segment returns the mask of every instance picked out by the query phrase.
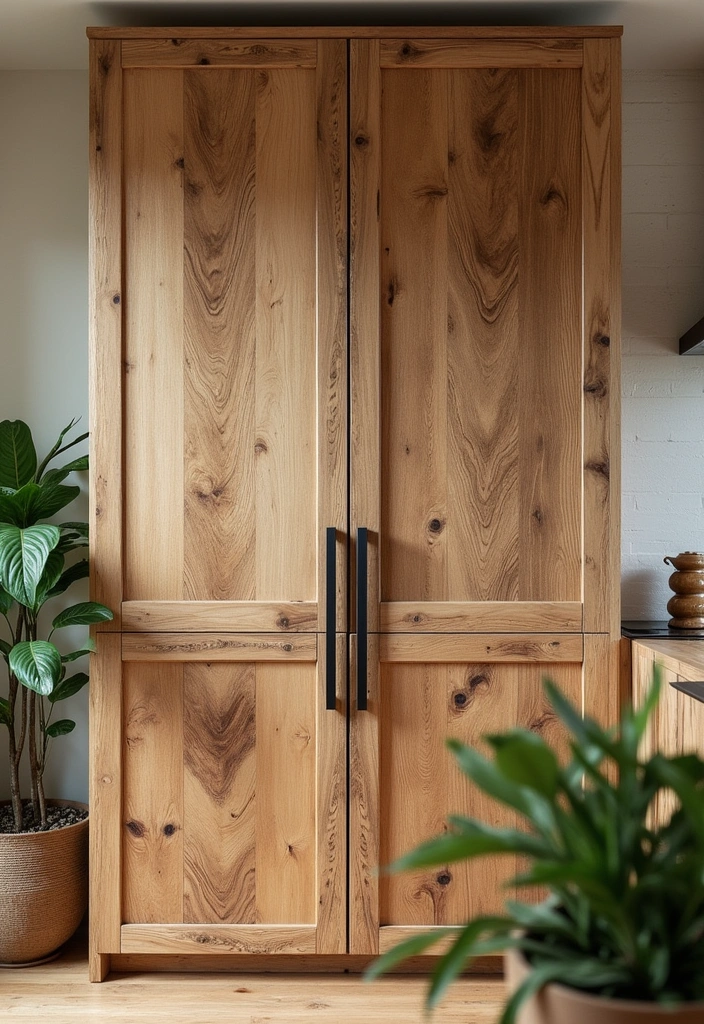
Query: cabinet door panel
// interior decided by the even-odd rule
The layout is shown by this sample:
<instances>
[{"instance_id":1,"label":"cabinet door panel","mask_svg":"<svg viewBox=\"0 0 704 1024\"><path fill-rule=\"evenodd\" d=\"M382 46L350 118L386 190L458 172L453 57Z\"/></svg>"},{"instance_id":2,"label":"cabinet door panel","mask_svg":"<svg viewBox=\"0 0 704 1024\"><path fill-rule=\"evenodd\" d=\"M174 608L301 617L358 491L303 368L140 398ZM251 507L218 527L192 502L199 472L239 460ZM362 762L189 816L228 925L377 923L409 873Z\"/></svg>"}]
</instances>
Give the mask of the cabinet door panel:
<instances>
[{"instance_id":1,"label":"cabinet door panel","mask_svg":"<svg viewBox=\"0 0 704 1024\"><path fill-rule=\"evenodd\" d=\"M141 628L176 629L206 628L209 611L217 602L217 628L239 629L244 620L261 629L323 629L324 528L346 526L346 231L344 110L346 67L344 42L330 41L320 43L314 66L250 68L129 68L124 71L125 365L125 545L124 592L131 622ZM338 544L338 627L344 629L344 544ZM307 613L297 620L276 609L302 605ZM193 604L198 621L191 625L182 603ZM159 625L150 624L152 602Z\"/></svg>"},{"instance_id":2,"label":"cabinet door panel","mask_svg":"<svg viewBox=\"0 0 704 1024\"><path fill-rule=\"evenodd\" d=\"M426 660L421 653L425 640L413 636L420 648L416 661L393 659L393 650L378 636L381 655L377 672L370 673L369 711L352 713L351 750L351 952L366 953L393 945L409 927L460 924L473 915L500 911L505 895L500 885L520 868L515 857L491 857L429 870L373 877L378 865L386 865L419 843L443 831L448 814L461 814L479 818L497 826L517 826L517 817L483 795L463 777L444 744L449 736L477 748L486 749L483 736L519 725L542 735L561 757L567 756L564 732L544 694L541 679L550 676L579 708L583 706L583 667L581 654L574 660L537 662L514 654L499 660L459 661L455 652L457 638L447 636L448 657ZM433 636L435 646L443 639Z\"/></svg>"},{"instance_id":3,"label":"cabinet door panel","mask_svg":"<svg viewBox=\"0 0 704 1024\"><path fill-rule=\"evenodd\" d=\"M370 534L370 620L375 628L411 629L419 614L420 629L453 632L486 628L495 608L498 629L571 631L582 627L582 252L581 71L577 68L381 67L374 43L352 41L351 169L352 526L366 526ZM380 378L376 392L354 378L356 367L373 365Z\"/></svg>"},{"instance_id":4,"label":"cabinet door panel","mask_svg":"<svg viewBox=\"0 0 704 1024\"><path fill-rule=\"evenodd\" d=\"M320 952L344 952L345 802L345 705L340 700L335 711L325 711L324 649L318 665L306 650L298 661L294 652L288 660L223 660L194 659L185 634L156 660L123 663L123 725L122 924L145 926L125 933L131 951L139 941L151 949L160 942L189 944L196 925L210 949L232 952L232 943L266 952L267 930L271 930L269 952L284 951L282 926L292 926L290 952L309 942ZM345 637L337 637L338 687L344 678ZM163 935L150 926L175 926ZM233 926L223 934L218 927Z\"/></svg>"}]
</instances>

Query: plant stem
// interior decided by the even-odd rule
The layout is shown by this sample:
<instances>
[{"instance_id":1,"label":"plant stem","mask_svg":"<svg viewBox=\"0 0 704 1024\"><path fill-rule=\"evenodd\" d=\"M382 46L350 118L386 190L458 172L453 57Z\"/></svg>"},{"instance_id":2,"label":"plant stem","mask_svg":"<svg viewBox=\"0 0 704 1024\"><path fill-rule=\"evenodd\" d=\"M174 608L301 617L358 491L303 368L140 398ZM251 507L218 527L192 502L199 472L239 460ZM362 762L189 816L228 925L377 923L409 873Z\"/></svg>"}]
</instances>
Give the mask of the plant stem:
<instances>
[{"instance_id":1,"label":"plant stem","mask_svg":"<svg viewBox=\"0 0 704 1024\"><path fill-rule=\"evenodd\" d=\"M21 732L19 750L15 722L15 712L19 687L19 683L15 675L9 672L9 700L10 722L8 727L9 739L9 747L10 789L15 832L22 832L23 818L19 772L19 768L23 742L23 731ZM20 608L16 628L13 634L13 644L21 640L25 621L24 608Z\"/></svg>"},{"instance_id":2,"label":"plant stem","mask_svg":"<svg viewBox=\"0 0 704 1024\"><path fill-rule=\"evenodd\" d=\"M35 821L39 816L40 812L38 790L38 766L37 745L36 740L37 736L36 705L36 694L33 690L29 695L29 747L31 790L31 798Z\"/></svg>"}]
</instances>

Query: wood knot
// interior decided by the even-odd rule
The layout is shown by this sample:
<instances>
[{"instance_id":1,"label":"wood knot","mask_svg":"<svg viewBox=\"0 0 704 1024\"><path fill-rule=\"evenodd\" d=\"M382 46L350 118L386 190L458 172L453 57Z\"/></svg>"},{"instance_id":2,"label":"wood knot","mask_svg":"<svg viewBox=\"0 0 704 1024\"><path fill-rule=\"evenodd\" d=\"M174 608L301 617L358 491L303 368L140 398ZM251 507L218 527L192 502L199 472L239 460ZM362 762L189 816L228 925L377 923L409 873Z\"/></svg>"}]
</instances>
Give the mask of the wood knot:
<instances>
[{"instance_id":1,"label":"wood knot","mask_svg":"<svg viewBox=\"0 0 704 1024\"><path fill-rule=\"evenodd\" d=\"M602 476L608 481L610 473L609 467L609 463L606 459L605 461L588 461L585 466L586 470Z\"/></svg>"},{"instance_id":2,"label":"wood knot","mask_svg":"<svg viewBox=\"0 0 704 1024\"><path fill-rule=\"evenodd\" d=\"M106 54L102 54L99 59L98 64L101 75L107 76L111 68L111 60Z\"/></svg>"},{"instance_id":3,"label":"wood knot","mask_svg":"<svg viewBox=\"0 0 704 1024\"><path fill-rule=\"evenodd\" d=\"M397 285L396 281L392 278L389 282L387 288L387 305L392 306L396 296Z\"/></svg>"},{"instance_id":4,"label":"wood knot","mask_svg":"<svg viewBox=\"0 0 704 1024\"><path fill-rule=\"evenodd\" d=\"M496 149L500 143L502 138L502 133L496 131L494 123L490 117L479 122L476 126L474 134L480 148L485 152L490 152Z\"/></svg>"},{"instance_id":5,"label":"wood knot","mask_svg":"<svg viewBox=\"0 0 704 1024\"><path fill-rule=\"evenodd\" d=\"M254 450L256 454L264 454L268 452L268 447L266 443L262 440L257 440L254 446Z\"/></svg>"},{"instance_id":6,"label":"wood knot","mask_svg":"<svg viewBox=\"0 0 704 1024\"><path fill-rule=\"evenodd\" d=\"M443 530L445 523L441 520L436 518L432 518L428 525L429 532L436 534L440 534Z\"/></svg>"},{"instance_id":7,"label":"wood knot","mask_svg":"<svg viewBox=\"0 0 704 1024\"><path fill-rule=\"evenodd\" d=\"M468 699L467 694L463 691L457 691L453 696L453 701L456 707L463 708L467 703Z\"/></svg>"},{"instance_id":8,"label":"wood knot","mask_svg":"<svg viewBox=\"0 0 704 1024\"><path fill-rule=\"evenodd\" d=\"M118 305L119 305L121 300L119 294L115 294L112 299L113 304Z\"/></svg>"},{"instance_id":9,"label":"wood knot","mask_svg":"<svg viewBox=\"0 0 704 1024\"><path fill-rule=\"evenodd\" d=\"M410 621L415 624L420 624L425 620L425 616L419 613L415 613L410 617Z\"/></svg>"},{"instance_id":10,"label":"wood knot","mask_svg":"<svg viewBox=\"0 0 704 1024\"><path fill-rule=\"evenodd\" d=\"M538 524L538 525L542 525L544 516L542 511L540 508L536 508L532 513L532 516Z\"/></svg>"},{"instance_id":11,"label":"wood knot","mask_svg":"<svg viewBox=\"0 0 704 1024\"><path fill-rule=\"evenodd\" d=\"M177 38L173 38L172 37L171 42L173 46L178 47L182 45L183 40Z\"/></svg>"},{"instance_id":12,"label":"wood knot","mask_svg":"<svg viewBox=\"0 0 704 1024\"><path fill-rule=\"evenodd\" d=\"M481 673L474 676L471 676L468 681L468 687L470 695L473 695L475 691L481 687L490 687L490 680L485 674Z\"/></svg>"},{"instance_id":13,"label":"wood knot","mask_svg":"<svg viewBox=\"0 0 704 1024\"><path fill-rule=\"evenodd\" d=\"M172 836L176 833L177 829L175 825L171 823L167 823L163 828L163 834L168 837Z\"/></svg>"},{"instance_id":14,"label":"wood knot","mask_svg":"<svg viewBox=\"0 0 704 1024\"><path fill-rule=\"evenodd\" d=\"M437 883L442 886L446 886L450 884L452 877L449 872L443 872L437 876Z\"/></svg>"},{"instance_id":15,"label":"wood knot","mask_svg":"<svg viewBox=\"0 0 704 1024\"><path fill-rule=\"evenodd\" d=\"M448 188L444 185L429 185L418 188L412 192L413 197L420 199L426 198L431 200L443 198L448 195Z\"/></svg>"},{"instance_id":16,"label":"wood knot","mask_svg":"<svg viewBox=\"0 0 704 1024\"><path fill-rule=\"evenodd\" d=\"M563 194L555 186L551 184L545 190L540 199L540 202L542 206L546 207L554 205L563 205L566 209L567 205L566 200Z\"/></svg>"},{"instance_id":17,"label":"wood knot","mask_svg":"<svg viewBox=\"0 0 704 1024\"><path fill-rule=\"evenodd\" d=\"M196 197L200 195L203 190L203 186L196 182L191 180L187 180L185 188L189 195Z\"/></svg>"},{"instance_id":18,"label":"wood knot","mask_svg":"<svg viewBox=\"0 0 704 1024\"><path fill-rule=\"evenodd\" d=\"M596 397L601 398L605 397L608 392L606 381L601 378L594 378L586 381L583 389L586 394L590 394Z\"/></svg>"},{"instance_id":19,"label":"wood knot","mask_svg":"<svg viewBox=\"0 0 704 1024\"><path fill-rule=\"evenodd\" d=\"M409 59L418 55L418 51L410 42L405 42L399 49L399 56L404 59Z\"/></svg>"},{"instance_id":20,"label":"wood knot","mask_svg":"<svg viewBox=\"0 0 704 1024\"><path fill-rule=\"evenodd\" d=\"M201 57L198 61L197 63L202 66L206 66L211 64L210 60L206 57Z\"/></svg>"},{"instance_id":21,"label":"wood knot","mask_svg":"<svg viewBox=\"0 0 704 1024\"><path fill-rule=\"evenodd\" d=\"M185 162L184 157L179 157L175 162L175 167L182 169L185 167Z\"/></svg>"},{"instance_id":22,"label":"wood knot","mask_svg":"<svg viewBox=\"0 0 704 1024\"><path fill-rule=\"evenodd\" d=\"M292 651L293 651L293 644L289 643L286 643L282 645L283 652L284 651L288 653Z\"/></svg>"},{"instance_id":23,"label":"wood knot","mask_svg":"<svg viewBox=\"0 0 704 1024\"><path fill-rule=\"evenodd\" d=\"M280 615L277 620L277 625L282 629L289 629L289 620L286 616Z\"/></svg>"},{"instance_id":24,"label":"wood knot","mask_svg":"<svg viewBox=\"0 0 704 1024\"><path fill-rule=\"evenodd\" d=\"M369 137L362 133L358 133L355 137L354 141L356 146L363 147L369 144Z\"/></svg>"},{"instance_id":25,"label":"wood knot","mask_svg":"<svg viewBox=\"0 0 704 1024\"><path fill-rule=\"evenodd\" d=\"M146 833L146 829L143 823L133 820L129 820L125 826L132 836L136 838L143 838Z\"/></svg>"},{"instance_id":26,"label":"wood knot","mask_svg":"<svg viewBox=\"0 0 704 1024\"><path fill-rule=\"evenodd\" d=\"M597 334L594 339L595 344L606 348L610 347L610 337L606 335L601 334Z\"/></svg>"}]
</instances>

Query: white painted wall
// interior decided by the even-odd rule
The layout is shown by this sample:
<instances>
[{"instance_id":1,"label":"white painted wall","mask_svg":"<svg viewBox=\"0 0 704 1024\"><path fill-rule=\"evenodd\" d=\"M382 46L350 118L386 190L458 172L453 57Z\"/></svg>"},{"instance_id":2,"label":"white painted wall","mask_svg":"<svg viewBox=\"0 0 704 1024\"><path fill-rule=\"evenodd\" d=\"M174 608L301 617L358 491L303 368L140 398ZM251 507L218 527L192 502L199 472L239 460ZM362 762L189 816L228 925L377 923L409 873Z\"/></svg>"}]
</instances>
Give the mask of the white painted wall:
<instances>
[{"instance_id":1,"label":"white painted wall","mask_svg":"<svg viewBox=\"0 0 704 1024\"><path fill-rule=\"evenodd\" d=\"M622 609L624 618L666 618L666 604L671 593L666 582L673 569L663 564L663 556L686 550L704 550L704 356L678 356L678 337L704 316L704 74L692 72L630 72L624 74L623 269L623 438Z\"/></svg>"},{"instance_id":2,"label":"white painted wall","mask_svg":"<svg viewBox=\"0 0 704 1024\"><path fill-rule=\"evenodd\" d=\"M663 617L667 594L668 568L661 563L663 555L704 545L704 358L676 356L678 336L704 314L704 76L700 73L628 72L624 81L624 496L623 539L624 617ZM0 418L23 418L32 424L39 446L45 448L71 416L87 414L87 199L87 78L84 72L1 72L0 77ZM87 789L86 692L64 707L78 722L77 732L57 743L47 774L48 792L85 800ZM0 730L0 799L8 794L2 760L4 738Z\"/></svg>"},{"instance_id":3,"label":"white painted wall","mask_svg":"<svg viewBox=\"0 0 704 1024\"><path fill-rule=\"evenodd\" d=\"M31 425L39 452L44 453L73 416L83 416L81 426L87 430L87 76L85 72L0 72L0 419L24 419ZM46 776L46 794L76 800L87 800L87 690L61 705L61 716L77 721L75 733L54 741ZM5 757L7 732L3 727L0 731L0 800L9 794ZM71 509L70 519L87 518L87 502L84 494ZM86 630L64 630L59 643L72 645ZM87 587L83 581L71 588L72 600L87 600ZM0 672L0 693L7 693L4 672ZM76 670L87 670L77 661Z\"/></svg>"}]
</instances>

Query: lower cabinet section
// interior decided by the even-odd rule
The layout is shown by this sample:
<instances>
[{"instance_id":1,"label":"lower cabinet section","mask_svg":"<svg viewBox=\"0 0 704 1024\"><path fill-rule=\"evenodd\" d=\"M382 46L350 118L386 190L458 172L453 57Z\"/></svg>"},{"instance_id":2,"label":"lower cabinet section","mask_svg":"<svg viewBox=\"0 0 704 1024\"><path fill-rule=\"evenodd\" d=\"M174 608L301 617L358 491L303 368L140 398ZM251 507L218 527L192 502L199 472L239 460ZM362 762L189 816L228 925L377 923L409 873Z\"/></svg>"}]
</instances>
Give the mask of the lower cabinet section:
<instances>
[{"instance_id":1,"label":"lower cabinet section","mask_svg":"<svg viewBox=\"0 0 704 1024\"><path fill-rule=\"evenodd\" d=\"M542 691L542 678L549 675L577 705L613 718L606 699L590 698L591 691L614 692L609 680L610 645L606 637L563 634L371 635L368 641L368 710L347 707L347 636L337 636L336 707L326 708L325 638L316 634L100 634L92 684L92 831L91 946L94 977L101 976L100 961L110 954L374 955L422 927L462 923L471 915L498 910L506 892L501 885L518 869L515 860L496 857L426 872L392 875L378 869L444 828L447 814L477 815L495 824L515 824L515 819L473 789L458 770L444 743L450 735L481 749L484 735L520 725L540 733L565 756L564 735ZM351 638L350 659L355 667L355 637Z\"/></svg>"}]
</instances>

